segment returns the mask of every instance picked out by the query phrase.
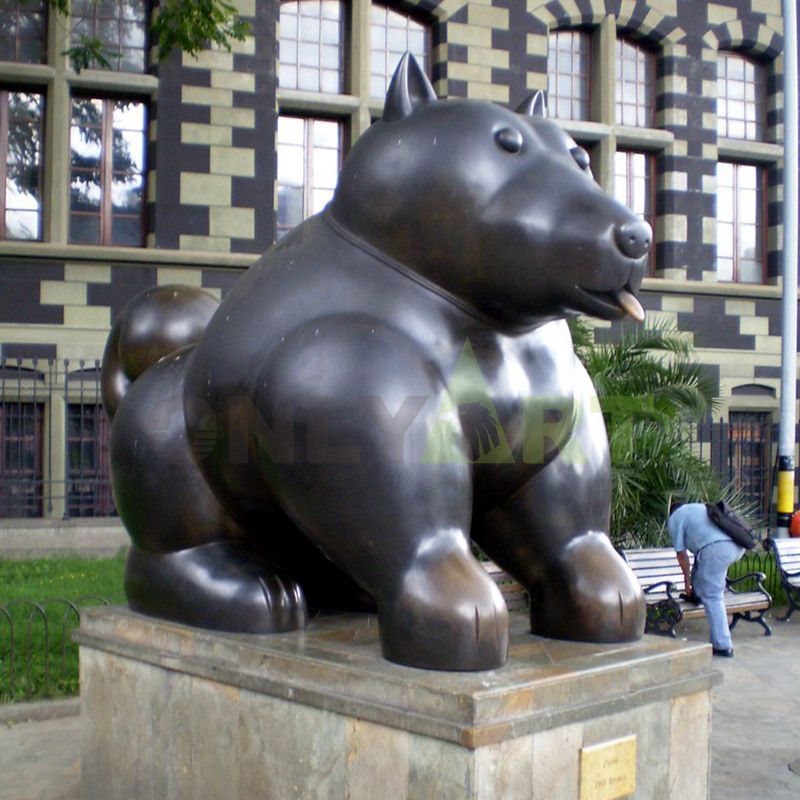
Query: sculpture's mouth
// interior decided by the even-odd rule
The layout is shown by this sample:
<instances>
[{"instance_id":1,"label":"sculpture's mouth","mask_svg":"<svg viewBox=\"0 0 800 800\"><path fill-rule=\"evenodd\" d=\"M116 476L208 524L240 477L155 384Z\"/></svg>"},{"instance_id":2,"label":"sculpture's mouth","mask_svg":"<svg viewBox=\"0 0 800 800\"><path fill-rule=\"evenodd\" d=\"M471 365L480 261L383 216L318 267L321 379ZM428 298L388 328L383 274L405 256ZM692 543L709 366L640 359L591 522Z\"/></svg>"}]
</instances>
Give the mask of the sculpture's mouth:
<instances>
[{"instance_id":1,"label":"sculpture's mouth","mask_svg":"<svg viewBox=\"0 0 800 800\"><path fill-rule=\"evenodd\" d=\"M600 318L609 319L618 318L626 314L639 322L644 321L645 315L643 307L629 286L623 287L615 290L595 291L576 286L575 289L584 302L584 310Z\"/></svg>"}]
</instances>

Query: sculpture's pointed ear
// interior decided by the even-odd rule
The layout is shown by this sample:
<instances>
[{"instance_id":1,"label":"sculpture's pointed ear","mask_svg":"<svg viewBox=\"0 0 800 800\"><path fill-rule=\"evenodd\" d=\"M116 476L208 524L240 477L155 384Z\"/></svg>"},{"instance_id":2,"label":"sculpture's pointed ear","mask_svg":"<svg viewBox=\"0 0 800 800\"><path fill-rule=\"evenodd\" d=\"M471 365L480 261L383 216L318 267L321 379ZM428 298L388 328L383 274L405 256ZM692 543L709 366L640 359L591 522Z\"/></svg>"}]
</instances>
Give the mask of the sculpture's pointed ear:
<instances>
[{"instance_id":1,"label":"sculpture's pointed ear","mask_svg":"<svg viewBox=\"0 0 800 800\"><path fill-rule=\"evenodd\" d=\"M402 119L408 116L418 107L424 104L437 99L433 88L428 78L413 56L407 51L402 57L394 73L386 95L383 117L383 121L390 122Z\"/></svg>"},{"instance_id":2,"label":"sculpture's pointed ear","mask_svg":"<svg viewBox=\"0 0 800 800\"><path fill-rule=\"evenodd\" d=\"M543 91L539 90L524 100L516 110L517 113L528 116L537 116L543 118L547 117L546 95Z\"/></svg>"}]
</instances>

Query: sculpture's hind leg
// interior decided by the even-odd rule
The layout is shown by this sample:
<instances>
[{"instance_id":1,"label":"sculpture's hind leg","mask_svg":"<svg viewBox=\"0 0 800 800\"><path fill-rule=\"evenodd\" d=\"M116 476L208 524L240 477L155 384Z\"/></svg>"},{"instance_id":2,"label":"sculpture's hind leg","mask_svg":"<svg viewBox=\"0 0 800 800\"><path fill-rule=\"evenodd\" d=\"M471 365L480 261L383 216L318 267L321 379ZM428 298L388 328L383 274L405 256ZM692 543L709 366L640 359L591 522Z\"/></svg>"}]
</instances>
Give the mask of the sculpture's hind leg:
<instances>
[{"instance_id":1,"label":"sculpture's hind leg","mask_svg":"<svg viewBox=\"0 0 800 800\"><path fill-rule=\"evenodd\" d=\"M266 632L296 629L306 625L306 606L300 586L290 577L279 572L247 543L243 529L227 514L206 483L194 459L184 423L183 398L184 366L191 350L182 350L159 361L139 377L128 389L113 420L111 442L112 479L117 508L133 542L126 569L125 588L132 609L197 626L235 631Z\"/></svg>"},{"instance_id":2,"label":"sculpture's hind leg","mask_svg":"<svg viewBox=\"0 0 800 800\"><path fill-rule=\"evenodd\" d=\"M584 410L568 447L512 496L477 520L473 532L474 539L488 555L527 587L531 595L531 627L533 632L555 638L602 642L632 641L640 638L644 630L645 604L639 583L606 534L609 528L610 473L606 435L601 415ZM587 394L594 393L589 385L584 387Z\"/></svg>"}]
</instances>

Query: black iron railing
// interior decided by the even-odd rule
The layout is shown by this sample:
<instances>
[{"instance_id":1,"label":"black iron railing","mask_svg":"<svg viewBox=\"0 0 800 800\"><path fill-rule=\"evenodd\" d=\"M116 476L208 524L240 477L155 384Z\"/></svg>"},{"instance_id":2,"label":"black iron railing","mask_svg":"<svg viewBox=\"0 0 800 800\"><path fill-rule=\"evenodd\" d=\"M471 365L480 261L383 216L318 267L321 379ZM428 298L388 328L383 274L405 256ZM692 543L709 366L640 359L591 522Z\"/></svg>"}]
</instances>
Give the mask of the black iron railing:
<instances>
[{"instance_id":1,"label":"black iron railing","mask_svg":"<svg viewBox=\"0 0 800 800\"><path fill-rule=\"evenodd\" d=\"M100 361L3 358L0 362L0 518L26 518L47 517L60 518L109 516L115 514L109 479L108 456L109 424L100 400Z\"/></svg>"}]
</instances>

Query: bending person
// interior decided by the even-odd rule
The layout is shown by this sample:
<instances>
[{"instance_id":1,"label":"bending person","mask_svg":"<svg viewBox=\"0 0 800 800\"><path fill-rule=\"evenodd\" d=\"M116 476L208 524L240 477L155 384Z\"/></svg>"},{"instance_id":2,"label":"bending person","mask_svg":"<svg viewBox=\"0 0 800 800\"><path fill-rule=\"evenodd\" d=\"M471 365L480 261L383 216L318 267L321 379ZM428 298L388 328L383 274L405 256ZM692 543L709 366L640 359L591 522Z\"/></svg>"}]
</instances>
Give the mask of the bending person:
<instances>
[{"instance_id":1,"label":"bending person","mask_svg":"<svg viewBox=\"0 0 800 800\"><path fill-rule=\"evenodd\" d=\"M678 561L684 574L686 592L689 596L696 595L703 604L709 624L710 638L714 656L733 657L732 641L723 596L728 567L742 557L745 549L738 545L709 519L705 504L674 502L670 507L668 528ZM687 551L694 553L694 566L691 570Z\"/></svg>"}]
</instances>

